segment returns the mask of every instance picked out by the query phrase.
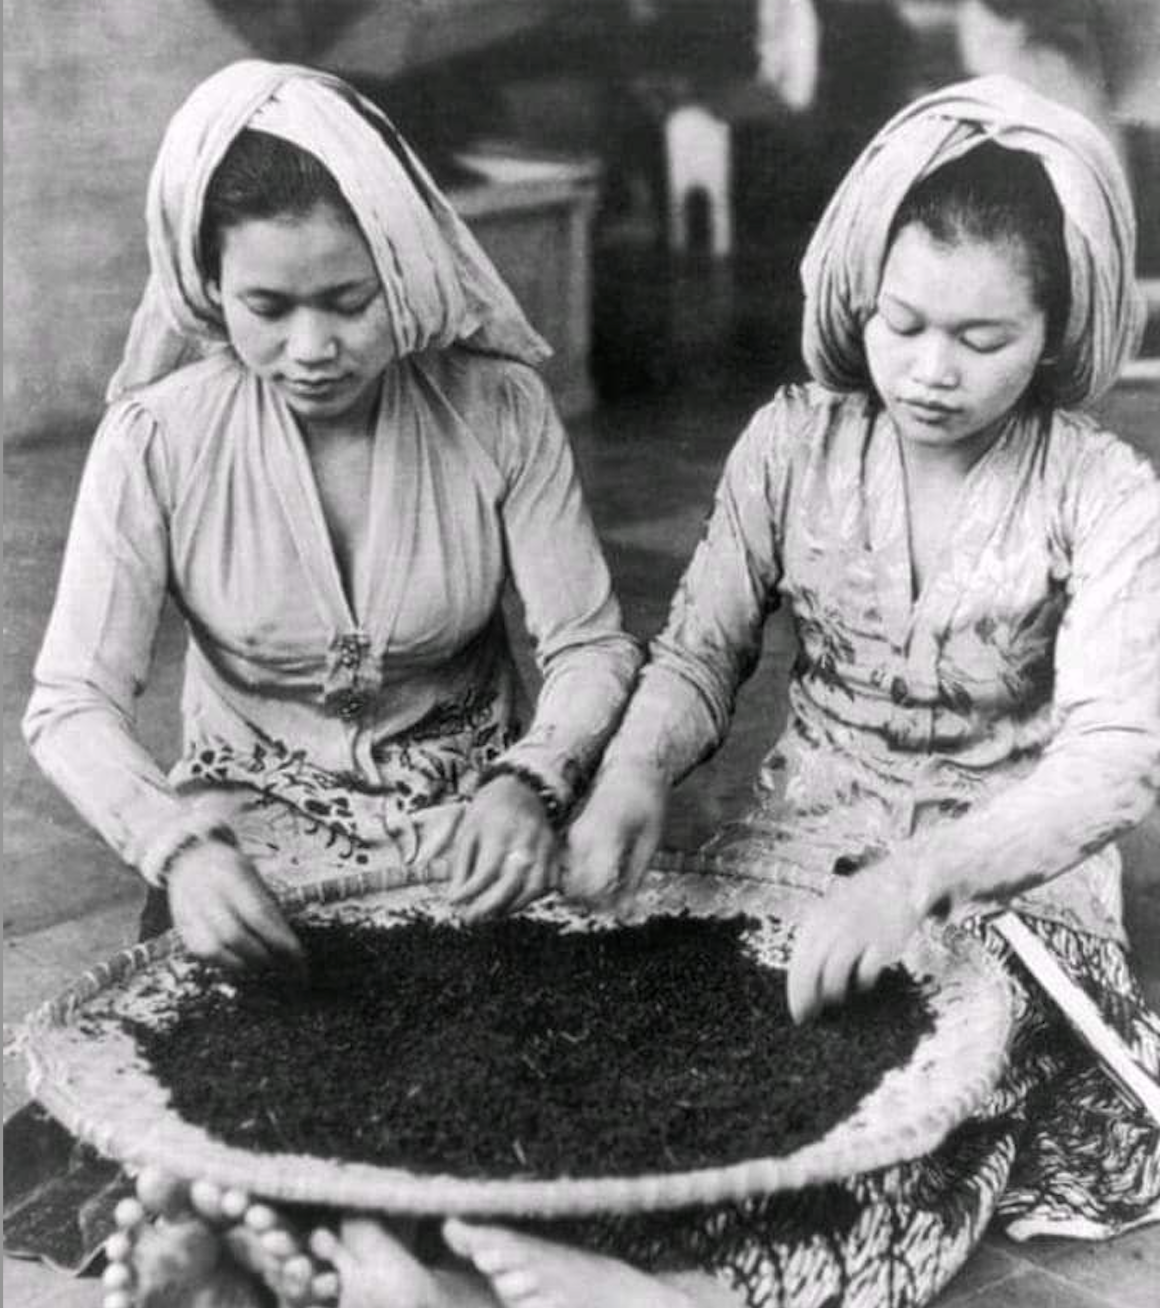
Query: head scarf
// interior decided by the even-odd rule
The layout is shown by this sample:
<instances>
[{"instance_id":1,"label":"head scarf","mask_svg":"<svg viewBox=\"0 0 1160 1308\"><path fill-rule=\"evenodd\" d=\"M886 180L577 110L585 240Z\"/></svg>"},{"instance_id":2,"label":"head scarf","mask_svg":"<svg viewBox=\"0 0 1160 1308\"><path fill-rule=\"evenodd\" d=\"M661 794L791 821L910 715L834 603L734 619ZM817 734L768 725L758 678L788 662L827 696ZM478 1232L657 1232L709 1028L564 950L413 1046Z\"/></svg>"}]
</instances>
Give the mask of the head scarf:
<instances>
[{"instance_id":1,"label":"head scarf","mask_svg":"<svg viewBox=\"0 0 1160 1308\"><path fill-rule=\"evenodd\" d=\"M199 85L171 119L150 177L146 209L150 271L147 287L132 323L122 361L108 388L110 401L228 343L222 316L210 298L200 260L199 235L205 195L213 172L242 128L250 128L276 135L313 154L332 175L355 216L375 262L387 303L398 356L462 341L477 349L538 364L551 350L529 324L507 286L441 191L383 114L337 77L304 68L253 60L231 64Z\"/></svg>"},{"instance_id":2,"label":"head scarf","mask_svg":"<svg viewBox=\"0 0 1160 1308\"><path fill-rule=\"evenodd\" d=\"M803 354L813 377L838 390L859 389L869 385L862 347L862 331L875 307L892 221L909 189L931 172L985 142L1032 154L1041 161L1062 209L1070 275L1070 309L1055 369L1057 402L1070 406L1093 400L1114 382L1122 365L1139 344L1145 309L1135 281L1135 220L1128 185L1110 144L1086 118L1041 96L1007 77L993 76L953 85L918 100L887 123L858 158L832 198L806 251L801 270L806 299L803 326Z\"/></svg>"}]
</instances>

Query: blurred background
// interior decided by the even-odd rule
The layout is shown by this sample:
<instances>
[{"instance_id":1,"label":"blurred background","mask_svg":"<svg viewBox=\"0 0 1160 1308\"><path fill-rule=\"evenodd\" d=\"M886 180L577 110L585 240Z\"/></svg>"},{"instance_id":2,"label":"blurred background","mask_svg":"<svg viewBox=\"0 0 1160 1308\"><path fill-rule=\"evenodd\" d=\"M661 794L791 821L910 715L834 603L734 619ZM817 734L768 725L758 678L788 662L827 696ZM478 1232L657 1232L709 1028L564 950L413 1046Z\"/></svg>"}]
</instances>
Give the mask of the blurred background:
<instances>
[{"instance_id":1,"label":"blurred background","mask_svg":"<svg viewBox=\"0 0 1160 1308\"><path fill-rule=\"evenodd\" d=\"M50 604L81 466L147 270L143 213L147 176L167 119L197 82L229 61L258 55L336 70L385 108L441 181L556 352L547 373L566 420L631 630L648 637L661 625L677 578L699 536L724 456L750 413L779 382L800 374L798 258L831 189L875 128L914 95L971 73L1006 71L1087 113L1111 136L1129 173L1140 222L1139 276L1154 309L1144 352L1100 410L1110 425L1160 463L1160 0L385 0L5 0L4 105L4 570L5 1114L27 1098L11 1024L89 965L133 939L142 888L35 770L18 729ZM728 745L677 792L667 840L691 847L744 805L757 762L779 729L794 637L782 615L770 622L763 661L742 695ZM1140 1242L1080 1258L1060 1255L1046 1289L1010 1254L991 1247L974 1265L1032 1295L1003 1303L1152 1304L1160 1245ZM1160 815L1125 842L1128 931L1151 999L1160 1003ZM175 612L164 619L139 717L144 741L168 764L176 755L184 635ZM5 1295L17 1308L98 1302L92 1284L68 1289L5 1266Z\"/></svg>"},{"instance_id":2,"label":"blurred background","mask_svg":"<svg viewBox=\"0 0 1160 1308\"><path fill-rule=\"evenodd\" d=\"M5 0L5 282L4 391L7 438L36 438L91 424L144 277L143 198L149 167L168 116L201 78L231 60L255 55L322 66L342 74L385 107L457 200L559 355L551 375L564 410L576 414L605 399L667 386L689 369L715 366L725 351L777 376L796 364L796 259L820 206L863 142L888 115L917 93L971 72L1009 71L1087 112L1115 138L1134 182L1141 215L1141 275L1160 278L1160 5L1151 0L566 0L63 0Z\"/></svg>"}]
</instances>

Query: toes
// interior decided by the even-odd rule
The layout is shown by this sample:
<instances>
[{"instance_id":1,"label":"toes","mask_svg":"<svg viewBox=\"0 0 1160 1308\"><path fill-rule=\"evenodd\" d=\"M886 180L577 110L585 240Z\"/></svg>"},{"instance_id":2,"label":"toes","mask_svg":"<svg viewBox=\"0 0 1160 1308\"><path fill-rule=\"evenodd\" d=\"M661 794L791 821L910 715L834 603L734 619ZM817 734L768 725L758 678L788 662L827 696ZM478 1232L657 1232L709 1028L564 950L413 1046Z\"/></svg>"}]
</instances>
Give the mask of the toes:
<instances>
[{"instance_id":1,"label":"toes","mask_svg":"<svg viewBox=\"0 0 1160 1308\"><path fill-rule=\"evenodd\" d=\"M156 1167L146 1166L137 1177L135 1186L137 1198L146 1211L172 1219L189 1210L190 1189L186 1182Z\"/></svg>"},{"instance_id":2,"label":"toes","mask_svg":"<svg viewBox=\"0 0 1160 1308\"><path fill-rule=\"evenodd\" d=\"M507 1228L466 1223L456 1219L448 1219L443 1228L444 1238L452 1250L470 1261L484 1274L493 1277L515 1269L521 1265L520 1248L516 1238Z\"/></svg>"},{"instance_id":3,"label":"toes","mask_svg":"<svg viewBox=\"0 0 1160 1308\"><path fill-rule=\"evenodd\" d=\"M189 1197L194 1210L207 1221L218 1222L225 1216L222 1205L223 1195L221 1188L207 1180L199 1179L190 1186Z\"/></svg>"}]
</instances>

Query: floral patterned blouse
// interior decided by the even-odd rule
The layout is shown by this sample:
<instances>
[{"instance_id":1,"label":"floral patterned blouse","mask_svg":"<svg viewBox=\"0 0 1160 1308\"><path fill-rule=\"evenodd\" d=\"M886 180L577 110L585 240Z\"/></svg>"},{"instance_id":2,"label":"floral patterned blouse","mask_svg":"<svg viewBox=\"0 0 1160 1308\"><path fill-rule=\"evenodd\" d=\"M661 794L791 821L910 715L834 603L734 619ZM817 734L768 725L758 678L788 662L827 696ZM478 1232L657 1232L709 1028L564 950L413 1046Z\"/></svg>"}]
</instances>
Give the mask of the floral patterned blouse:
<instances>
[{"instance_id":1,"label":"floral patterned blouse","mask_svg":"<svg viewBox=\"0 0 1160 1308\"><path fill-rule=\"evenodd\" d=\"M768 612L789 604L800 650L792 676L790 721L763 767L763 797L745 825L745 853L778 861L780 874L820 886L831 871L854 868L892 851L913 854L956 913L1011 900L1021 909L1114 937L1120 933L1118 836L1148 813L1160 787L1160 485L1149 464L1121 441L1075 413L1017 414L969 474L948 544L917 597L913 597L906 494L899 436L875 399L811 386L785 389L754 417L728 461L709 528L680 585L671 613L608 759L651 758L675 780L721 743L739 684L755 665Z\"/></svg>"},{"instance_id":2,"label":"floral patterned blouse","mask_svg":"<svg viewBox=\"0 0 1160 1308\"><path fill-rule=\"evenodd\" d=\"M566 438L541 378L526 365L452 349L403 359L385 374L373 455L370 538L353 601L344 590L306 450L292 415L278 395L226 352L189 366L111 407L96 437L81 485L54 612L35 671L36 687L26 717L26 735L41 766L112 845L147 875L198 820L179 792L188 784L260 791L371 844L413 839L415 822L460 800L496 760L534 774L565 808L594 764L620 713L639 665L637 646L624 633L605 563L580 491ZM134 734L134 706L147 678L162 603L169 592L186 618L189 640L183 695L184 757L166 777ZM544 681L529 731L514 744L517 681L500 605L509 579L520 596Z\"/></svg>"}]
</instances>

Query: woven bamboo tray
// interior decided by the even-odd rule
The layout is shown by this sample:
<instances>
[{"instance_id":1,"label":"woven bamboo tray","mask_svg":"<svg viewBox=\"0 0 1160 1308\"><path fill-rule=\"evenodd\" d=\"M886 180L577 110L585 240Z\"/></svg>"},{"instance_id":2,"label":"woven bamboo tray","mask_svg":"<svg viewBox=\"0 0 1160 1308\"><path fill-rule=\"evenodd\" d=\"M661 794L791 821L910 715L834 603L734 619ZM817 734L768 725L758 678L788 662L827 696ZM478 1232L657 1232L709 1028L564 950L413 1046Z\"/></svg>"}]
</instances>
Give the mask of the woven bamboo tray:
<instances>
[{"instance_id":1,"label":"woven bamboo tray","mask_svg":"<svg viewBox=\"0 0 1160 1308\"><path fill-rule=\"evenodd\" d=\"M561 1216L668 1209L733 1200L831 1181L919 1156L931 1150L987 1096L1002 1070L1012 1019L1012 990L999 964L976 941L961 934L926 935L915 941L905 965L923 983L936 1020L907 1065L890 1071L849 1117L820 1139L783 1156L757 1158L721 1167L633 1176L466 1179L304 1155L259 1153L223 1144L176 1114L120 1024L123 1017L147 1018L189 984L192 964L172 933L115 955L30 1016L25 1028L30 1090L72 1132L134 1171L150 1164L190 1180L201 1177L275 1201L320 1204L415 1215ZM634 913L640 916L681 911L708 916L743 912L759 918L760 928L745 942L767 967L786 967L794 903L777 884L699 871L650 873ZM293 916L306 920L369 915L388 924L422 912L438 919L450 916L438 884L365 873L296 889L284 902ZM551 899L529 909L531 915L557 921L563 929L599 929L613 921L599 914L582 915Z\"/></svg>"}]
</instances>

